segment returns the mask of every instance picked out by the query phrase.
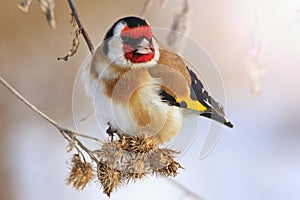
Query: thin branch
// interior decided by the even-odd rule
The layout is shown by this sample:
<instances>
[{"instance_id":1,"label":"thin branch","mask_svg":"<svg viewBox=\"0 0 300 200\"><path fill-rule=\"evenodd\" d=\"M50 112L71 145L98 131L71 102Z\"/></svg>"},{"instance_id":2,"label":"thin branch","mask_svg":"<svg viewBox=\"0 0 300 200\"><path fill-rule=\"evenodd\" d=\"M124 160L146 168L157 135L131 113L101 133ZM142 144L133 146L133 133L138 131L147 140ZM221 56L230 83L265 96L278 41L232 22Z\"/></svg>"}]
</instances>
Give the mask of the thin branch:
<instances>
[{"instance_id":1,"label":"thin branch","mask_svg":"<svg viewBox=\"0 0 300 200\"><path fill-rule=\"evenodd\" d=\"M77 11L72 0L68 0L69 5L72 11L72 14L74 17L78 26L78 27L82 34L91 53L94 51L94 46L92 41L89 36L87 32L84 28L81 22Z\"/></svg>"},{"instance_id":2,"label":"thin branch","mask_svg":"<svg viewBox=\"0 0 300 200\"><path fill-rule=\"evenodd\" d=\"M54 120L52 119L36 107L31 103L15 89L1 76L0 77L0 83L6 88L15 96L20 100L27 106L36 113L60 131L64 138L70 142L75 141L81 149L85 151L91 158L93 160L96 162L99 160L94 156L92 151L85 146L81 141L76 138L76 136L86 138L99 142L101 141L96 138L85 135L77 133L66 128L65 128Z\"/></svg>"},{"instance_id":3,"label":"thin branch","mask_svg":"<svg viewBox=\"0 0 300 200\"><path fill-rule=\"evenodd\" d=\"M177 187L184 191L186 195L198 200L203 200L205 199L194 192L192 191L188 188L179 183L171 178L168 178L167 180Z\"/></svg>"},{"instance_id":4,"label":"thin branch","mask_svg":"<svg viewBox=\"0 0 300 200\"><path fill-rule=\"evenodd\" d=\"M142 12L141 13L141 17L144 18L147 14L151 7L153 3L153 0L146 0L143 6Z\"/></svg>"},{"instance_id":5,"label":"thin branch","mask_svg":"<svg viewBox=\"0 0 300 200\"><path fill-rule=\"evenodd\" d=\"M71 141L75 140L79 147L89 155L92 160L93 160L97 163L100 161L94 156L93 151L92 151L88 148L79 140L74 136L79 135L83 136L81 135L83 134L79 134L72 131L64 128L65 129L59 131L63 134L63 135L65 138L66 139L71 142ZM98 138L97 140L99 141ZM86 135L85 137L87 137Z\"/></svg>"},{"instance_id":6,"label":"thin branch","mask_svg":"<svg viewBox=\"0 0 300 200\"><path fill-rule=\"evenodd\" d=\"M102 143L102 141L98 139L97 138L82 134L73 132L73 135L77 135L76 136L88 139L93 140L97 142Z\"/></svg>"},{"instance_id":7,"label":"thin branch","mask_svg":"<svg viewBox=\"0 0 300 200\"><path fill-rule=\"evenodd\" d=\"M4 78L0 75L0 82L12 93L20 100L31 109L55 127L60 130L63 130L63 127L55 121L41 111L32 104L16 90L8 83L6 82Z\"/></svg>"}]
</instances>

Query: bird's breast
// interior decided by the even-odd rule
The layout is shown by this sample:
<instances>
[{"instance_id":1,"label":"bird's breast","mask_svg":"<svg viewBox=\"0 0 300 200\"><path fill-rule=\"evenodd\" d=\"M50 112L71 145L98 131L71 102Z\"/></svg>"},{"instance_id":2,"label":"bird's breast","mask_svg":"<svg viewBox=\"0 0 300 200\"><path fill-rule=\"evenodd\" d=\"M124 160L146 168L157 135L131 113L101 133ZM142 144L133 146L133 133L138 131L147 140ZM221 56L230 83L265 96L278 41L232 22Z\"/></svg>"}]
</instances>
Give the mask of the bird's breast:
<instances>
[{"instance_id":1,"label":"bird's breast","mask_svg":"<svg viewBox=\"0 0 300 200\"><path fill-rule=\"evenodd\" d=\"M161 101L159 94L160 87L159 86L158 80L151 77L147 70L143 68L135 68L127 71L114 78L105 78L101 79L101 84L102 82L104 96L111 101L111 105L110 112L112 112L112 119L110 119L118 128L127 133L136 134L142 133L147 134L155 134L164 127L164 125L168 117L167 113L168 113L169 106L165 103Z\"/></svg>"}]
</instances>

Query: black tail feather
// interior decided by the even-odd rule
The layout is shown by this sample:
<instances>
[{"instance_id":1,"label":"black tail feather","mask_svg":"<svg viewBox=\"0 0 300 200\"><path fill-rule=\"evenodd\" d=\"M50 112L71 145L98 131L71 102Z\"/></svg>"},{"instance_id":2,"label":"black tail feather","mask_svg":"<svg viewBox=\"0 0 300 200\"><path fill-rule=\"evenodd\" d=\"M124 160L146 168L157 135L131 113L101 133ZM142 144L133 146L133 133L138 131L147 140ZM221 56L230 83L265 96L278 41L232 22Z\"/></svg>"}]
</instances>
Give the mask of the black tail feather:
<instances>
[{"instance_id":1,"label":"black tail feather","mask_svg":"<svg viewBox=\"0 0 300 200\"><path fill-rule=\"evenodd\" d=\"M200 115L211 119L216 121L227 126L231 128L233 128L233 124L225 118L225 117L213 112L203 112L205 113L201 113Z\"/></svg>"}]
</instances>

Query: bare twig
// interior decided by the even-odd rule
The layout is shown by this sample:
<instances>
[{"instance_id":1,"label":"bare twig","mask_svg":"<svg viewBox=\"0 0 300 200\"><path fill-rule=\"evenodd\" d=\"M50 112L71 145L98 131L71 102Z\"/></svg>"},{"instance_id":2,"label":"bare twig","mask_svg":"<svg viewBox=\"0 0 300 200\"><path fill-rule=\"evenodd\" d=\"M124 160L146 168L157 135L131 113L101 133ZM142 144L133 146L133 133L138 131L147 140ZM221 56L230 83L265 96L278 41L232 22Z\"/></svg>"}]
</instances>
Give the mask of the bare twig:
<instances>
[{"instance_id":1,"label":"bare twig","mask_svg":"<svg viewBox=\"0 0 300 200\"><path fill-rule=\"evenodd\" d=\"M91 158L93 160L98 163L98 159L93 155L92 151L87 148L81 141L76 138L76 136L85 138L100 142L98 139L85 135L77 133L66 128L65 128L54 120L52 119L36 107L31 103L15 89L1 76L0 77L0 83L5 87L14 95L20 100L27 106L36 113L60 131L64 138L70 142L76 141L76 142L80 148L86 152Z\"/></svg>"},{"instance_id":2,"label":"bare twig","mask_svg":"<svg viewBox=\"0 0 300 200\"><path fill-rule=\"evenodd\" d=\"M171 49L175 50L179 50L184 45L183 41L184 42L182 37L178 37L178 33L176 32L180 32L183 34L188 34L188 33L190 29L189 20L191 9L190 3L189 0L184 0L182 4L182 8L180 12L175 15L173 22L171 26L172 31L168 34L167 39L167 44Z\"/></svg>"},{"instance_id":3,"label":"bare twig","mask_svg":"<svg viewBox=\"0 0 300 200\"><path fill-rule=\"evenodd\" d=\"M189 196L193 198L194 199L200 200L204 200L205 199L194 192L192 191L188 188L179 183L171 178L166 179L175 186L179 188L180 189L185 192L186 196Z\"/></svg>"},{"instance_id":4,"label":"bare twig","mask_svg":"<svg viewBox=\"0 0 300 200\"><path fill-rule=\"evenodd\" d=\"M141 13L141 17L144 18L150 9L151 5L152 7L153 1L154 0L146 0L143 6L142 12Z\"/></svg>"},{"instance_id":5,"label":"bare twig","mask_svg":"<svg viewBox=\"0 0 300 200\"><path fill-rule=\"evenodd\" d=\"M94 51L94 46L92 41L89 36L87 32L84 28L81 22L77 11L72 0L68 0L69 5L72 12L72 14L74 17L78 26L78 27L82 34L91 53Z\"/></svg>"},{"instance_id":6,"label":"bare twig","mask_svg":"<svg viewBox=\"0 0 300 200\"><path fill-rule=\"evenodd\" d=\"M76 54L77 51L79 47L79 37L82 31L79 28L74 16L72 14L72 17L71 22L73 26L75 29L75 36L72 41L70 46L69 51L67 55L63 57L59 57L58 60L61 60L68 61L69 58Z\"/></svg>"},{"instance_id":7,"label":"bare twig","mask_svg":"<svg viewBox=\"0 0 300 200\"><path fill-rule=\"evenodd\" d=\"M84 122L94 115L96 113L92 112L88 114L79 120L80 123Z\"/></svg>"},{"instance_id":8,"label":"bare twig","mask_svg":"<svg viewBox=\"0 0 300 200\"><path fill-rule=\"evenodd\" d=\"M55 121L49 117L37 108L32 104L24 97L15 89L8 83L5 80L1 75L0 78L0 82L12 93L20 100L31 109L55 127L60 130L63 130L62 126L60 125Z\"/></svg>"}]
</instances>

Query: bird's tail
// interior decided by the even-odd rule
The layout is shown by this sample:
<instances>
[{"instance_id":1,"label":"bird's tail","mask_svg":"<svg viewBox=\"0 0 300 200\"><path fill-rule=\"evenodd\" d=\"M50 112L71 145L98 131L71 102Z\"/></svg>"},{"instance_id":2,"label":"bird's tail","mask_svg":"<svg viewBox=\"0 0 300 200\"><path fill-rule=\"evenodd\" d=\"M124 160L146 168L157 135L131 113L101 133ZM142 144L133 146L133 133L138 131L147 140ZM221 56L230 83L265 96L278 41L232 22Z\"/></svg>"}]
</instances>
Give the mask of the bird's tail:
<instances>
[{"instance_id":1,"label":"bird's tail","mask_svg":"<svg viewBox=\"0 0 300 200\"><path fill-rule=\"evenodd\" d=\"M233 125L228 119L225 115L218 114L218 113L212 110L213 111L211 111L200 113L200 115L211 119L227 126L231 128L233 128Z\"/></svg>"}]
</instances>

